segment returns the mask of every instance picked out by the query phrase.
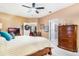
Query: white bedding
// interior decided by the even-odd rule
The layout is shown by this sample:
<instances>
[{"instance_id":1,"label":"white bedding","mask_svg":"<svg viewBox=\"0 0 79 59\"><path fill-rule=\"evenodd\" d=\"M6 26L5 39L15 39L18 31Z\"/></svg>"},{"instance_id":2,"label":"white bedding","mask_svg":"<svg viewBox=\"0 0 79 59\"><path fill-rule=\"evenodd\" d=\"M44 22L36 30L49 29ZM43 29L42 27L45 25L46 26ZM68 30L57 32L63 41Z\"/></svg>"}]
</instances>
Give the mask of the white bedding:
<instances>
[{"instance_id":1,"label":"white bedding","mask_svg":"<svg viewBox=\"0 0 79 59\"><path fill-rule=\"evenodd\" d=\"M5 42L1 41L4 43L1 43L0 48L0 55L7 56L21 56L28 55L34 53L39 50L44 49L46 47L51 47L51 42L47 39L42 37L38 37L24 36L16 36L15 39L10 40L12 41L3 41ZM5 40L3 37L2 40Z\"/></svg>"}]
</instances>

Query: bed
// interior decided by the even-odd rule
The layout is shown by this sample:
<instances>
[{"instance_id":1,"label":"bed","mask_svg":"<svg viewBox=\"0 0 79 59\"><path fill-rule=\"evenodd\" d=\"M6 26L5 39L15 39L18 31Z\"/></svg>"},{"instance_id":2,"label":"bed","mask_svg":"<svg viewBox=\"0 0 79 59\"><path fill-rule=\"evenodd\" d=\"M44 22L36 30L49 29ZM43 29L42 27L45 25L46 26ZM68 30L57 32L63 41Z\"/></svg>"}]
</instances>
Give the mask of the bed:
<instances>
[{"instance_id":1,"label":"bed","mask_svg":"<svg viewBox=\"0 0 79 59\"><path fill-rule=\"evenodd\" d=\"M52 55L50 54L52 54L51 51L51 42L47 39L43 37L39 37L25 36L16 36L15 39L9 40L11 41L6 41L5 38L1 37L0 38L0 56L42 56L48 54Z\"/></svg>"}]
</instances>

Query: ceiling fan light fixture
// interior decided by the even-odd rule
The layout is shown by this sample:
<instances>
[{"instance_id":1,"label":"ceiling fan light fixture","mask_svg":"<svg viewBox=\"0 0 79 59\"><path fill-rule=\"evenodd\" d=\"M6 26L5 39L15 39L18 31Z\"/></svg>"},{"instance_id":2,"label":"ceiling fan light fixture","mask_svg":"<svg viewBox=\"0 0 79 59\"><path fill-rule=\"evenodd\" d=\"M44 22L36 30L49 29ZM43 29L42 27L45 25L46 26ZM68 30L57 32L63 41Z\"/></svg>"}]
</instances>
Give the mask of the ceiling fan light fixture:
<instances>
[{"instance_id":1,"label":"ceiling fan light fixture","mask_svg":"<svg viewBox=\"0 0 79 59\"><path fill-rule=\"evenodd\" d=\"M34 3L32 3L32 7L24 5L21 6L28 8L29 8L33 11L35 11L38 15L39 13L39 11L37 11L45 8L43 7L34 7L37 5Z\"/></svg>"},{"instance_id":2,"label":"ceiling fan light fixture","mask_svg":"<svg viewBox=\"0 0 79 59\"><path fill-rule=\"evenodd\" d=\"M44 7L38 7L35 9L44 9Z\"/></svg>"},{"instance_id":3,"label":"ceiling fan light fixture","mask_svg":"<svg viewBox=\"0 0 79 59\"><path fill-rule=\"evenodd\" d=\"M35 7L35 3L32 3L32 7L34 8Z\"/></svg>"},{"instance_id":4,"label":"ceiling fan light fixture","mask_svg":"<svg viewBox=\"0 0 79 59\"><path fill-rule=\"evenodd\" d=\"M39 14L39 13L36 9L36 13Z\"/></svg>"}]
</instances>

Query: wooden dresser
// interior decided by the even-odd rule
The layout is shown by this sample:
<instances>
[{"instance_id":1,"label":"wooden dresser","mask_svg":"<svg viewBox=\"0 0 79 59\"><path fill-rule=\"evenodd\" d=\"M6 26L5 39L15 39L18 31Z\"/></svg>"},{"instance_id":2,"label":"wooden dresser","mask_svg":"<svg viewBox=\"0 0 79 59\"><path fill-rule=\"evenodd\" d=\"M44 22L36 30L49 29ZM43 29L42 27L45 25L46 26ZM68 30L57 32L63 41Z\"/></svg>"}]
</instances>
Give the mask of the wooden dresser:
<instances>
[{"instance_id":1,"label":"wooden dresser","mask_svg":"<svg viewBox=\"0 0 79 59\"><path fill-rule=\"evenodd\" d=\"M61 25L63 26L58 26L58 47L68 50L68 51L77 52L77 25Z\"/></svg>"}]
</instances>

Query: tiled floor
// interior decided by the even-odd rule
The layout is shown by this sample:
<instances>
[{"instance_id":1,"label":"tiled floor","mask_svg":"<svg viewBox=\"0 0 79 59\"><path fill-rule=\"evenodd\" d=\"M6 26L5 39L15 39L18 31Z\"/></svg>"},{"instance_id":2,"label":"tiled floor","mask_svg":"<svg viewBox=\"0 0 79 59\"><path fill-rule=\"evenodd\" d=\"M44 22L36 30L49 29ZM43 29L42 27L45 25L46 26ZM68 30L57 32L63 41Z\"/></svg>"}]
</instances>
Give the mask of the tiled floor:
<instances>
[{"instance_id":1,"label":"tiled floor","mask_svg":"<svg viewBox=\"0 0 79 59\"><path fill-rule=\"evenodd\" d=\"M79 52L71 52L60 48L52 44L53 50L52 48L52 53L53 55L51 56L79 56Z\"/></svg>"}]
</instances>

